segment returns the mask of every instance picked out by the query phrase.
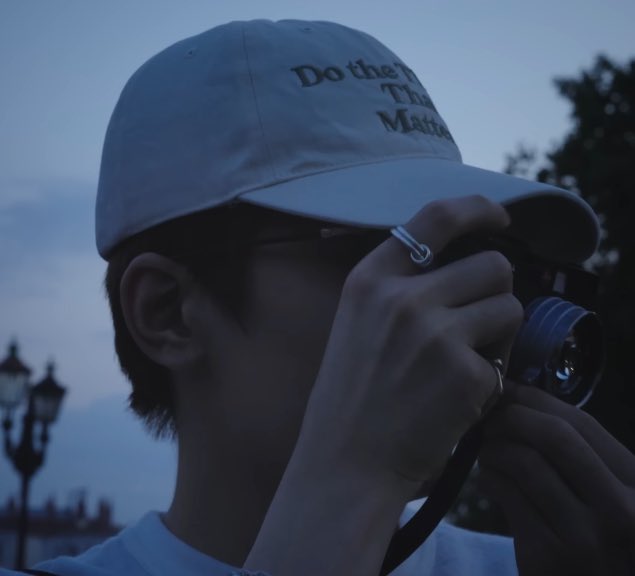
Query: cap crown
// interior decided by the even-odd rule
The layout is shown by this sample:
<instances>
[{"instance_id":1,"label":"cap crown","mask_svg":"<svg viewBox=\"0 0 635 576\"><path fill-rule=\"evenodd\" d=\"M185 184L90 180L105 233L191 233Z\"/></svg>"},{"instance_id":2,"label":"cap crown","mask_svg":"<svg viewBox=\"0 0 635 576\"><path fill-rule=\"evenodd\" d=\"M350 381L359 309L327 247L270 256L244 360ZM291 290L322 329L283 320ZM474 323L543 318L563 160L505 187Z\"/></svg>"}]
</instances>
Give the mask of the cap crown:
<instances>
[{"instance_id":1,"label":"cap crown","mask_svg":"<svg viewBox=\"0 0 635 576\"><path fill-rule=\"evenodd\" d=\"M461 162L460 153L448 129L416 75L402 60L371 36L336 23L287 20L275 22L261 20L226 24L175 44L150 59L129 80L112 115L104 145L97 200L97 245L105 257L119 241L148 227L176 217L229 202L241 194L298 178L345 167L400 158L431 157Z\"/></svg>"}]
</instances>

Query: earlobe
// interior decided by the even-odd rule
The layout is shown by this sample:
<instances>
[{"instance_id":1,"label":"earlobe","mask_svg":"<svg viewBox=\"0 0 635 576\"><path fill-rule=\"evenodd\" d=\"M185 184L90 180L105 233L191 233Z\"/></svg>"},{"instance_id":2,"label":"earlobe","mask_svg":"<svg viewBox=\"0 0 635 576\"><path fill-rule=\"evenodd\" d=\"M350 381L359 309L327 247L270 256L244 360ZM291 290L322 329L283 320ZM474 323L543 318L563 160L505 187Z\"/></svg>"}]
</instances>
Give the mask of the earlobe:
<instances>
[{"instance_id":1,"label":"earlobe","mask_svg":"<svg viewBox=\"0 0 635 576\"><path fill-rule=\"evenodd\" d=\"M122 310L128 329L139 348L153 361L167 368L176 368L192 361L195 350L192 328L183 312L193 289L191 278L183 266L166 257L153 253L143 253L133 259L123 275L120 286L120 294Z\"/></svg>"}]
</instances>

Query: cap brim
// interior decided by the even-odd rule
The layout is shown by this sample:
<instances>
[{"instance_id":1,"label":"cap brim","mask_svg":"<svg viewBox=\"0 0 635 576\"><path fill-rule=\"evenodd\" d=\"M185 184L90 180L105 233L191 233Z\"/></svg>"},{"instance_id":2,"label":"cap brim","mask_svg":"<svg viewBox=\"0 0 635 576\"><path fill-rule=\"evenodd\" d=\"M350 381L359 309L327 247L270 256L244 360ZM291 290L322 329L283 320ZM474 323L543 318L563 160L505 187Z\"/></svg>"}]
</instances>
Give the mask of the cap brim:
<instances>
[{"instance_id":1,"label":"cap brim","mask_svg":"<svg viewBox=\"0 0 635 576\"><path fill-rule=\"evenodd\" d=\"M286 181L241 194L240 200L292 214L361 227L388 228L405 223L428 203L434 200L479 194L506 206L512 217L510 233L526 242L535 253L544 257L564 262L581 263L595 253L599 240L599 223L597 217L588 204L574 193L552 186L470 166L449 160L418 157L355 165Z\"/></svg>"}]
</instances>

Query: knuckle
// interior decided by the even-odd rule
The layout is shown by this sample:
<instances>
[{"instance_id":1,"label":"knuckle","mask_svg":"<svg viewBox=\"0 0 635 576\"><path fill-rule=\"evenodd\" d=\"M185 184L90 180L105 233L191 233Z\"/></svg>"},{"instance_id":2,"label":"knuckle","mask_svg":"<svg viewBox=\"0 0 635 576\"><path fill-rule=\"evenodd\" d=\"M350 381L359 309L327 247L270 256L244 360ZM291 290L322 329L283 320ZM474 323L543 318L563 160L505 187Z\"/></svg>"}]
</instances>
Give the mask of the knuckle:
<instances>
[{"instance_id":1,"label":"knuckle","mask_svg":"<svg viewBox=\"0 0 635 576\"><path fill-rule=\"evenodd\" d=\"M471 219L478 214L482 215L500 213L505 212L505 209L498 203L480 194L466 196L434 200L425 205L421 211L434 225L440 229L449 229L455 231L460 231L465 228Z\"/></svg>"},{"instance_id":2,"label":"knuckle","mask_svg":"<svg viewBox=\"0 0 635 576\"><path fill-rule=\"evenodd\" d=\"M557 440L561 443L558 445L561 449L563 457L566 457L568 453L565 442L573 436L577 436L577 433L571 424L564 419L557 416L546 415L543 417L544 425L541 431L545 438L545 440L549 439L551 441Z\"/></svg>"},{"instance_id":3,"label":"knuckle","mask_svg":"<svg viewBox=\"0 0 635 576\"><path fill-rule=\"evenodd\" d=\"M450 200L436 200L431 202L426 206L425 210L431 220L441 229L456 228L460 223L460 218L456 208Z\"/></svg>"},{"instance_id":4,"label":"knuckle","mask_svg":"<svg viewBox=\"0 0 635 576\"><path fill-rule=\"evenodd\" d=\"M402 326L408 324L420 315L421 311L421 306L419 300L413 292L392 290L388 298L388 306L392 312L391 316L396 323Z\"/></svg>"},{"instance_id":5,"label":"knuckle","mask_svg":"<svg viewBox=\"0 0 635 576\"><path fill-rule=\"evenodd\" d=\"M448 362L450 366L454 364L450 361L456 349L456 343L453 344L450 337L440 327L440 322L436 322L425 317L418 322L417 331L417 335L419 354L422 359L430 366L431 361L435 365Z\"/></svg>"},{"instance_id":6,"label":"knuckle","mask_svg":"<svg viewBox=\"0 0 635 576\"><path fill-rule=\"evenodd\" d=\"M510 293L505 293L500 295L501 305L509 319L511 324L518 326L521 324L524 319L524 309L522 304L514 294Z\"/></svg>"},{"instance_id":7,"label":"knuckle","mask_svg":"<svg viewBox=\"0 0 635 576\"><path fill-rule=\"evenodd\" d=\"M421 318L420 322L422 337L427 346L436 351L435 357L442 358L453 359L457 352L457 340L455 336L455 329L452 325L451 319L440 310L433 310L429 309Z\"/></svg>"},{"instance_id":8,"label":"knuckle","mask_svg":"<svg viewBox=\"0 0 635 576\"><path fill-rule=\"evenodd\" d=\"M416 291L408 288L402 281L394 279L383 279L381 283L375 282L372 287L367 287L366 291L372 291L372 305L375 311L382 319L385 329L392 333L396 331L409 331L416 326L425 326L429 311L422 313L424 305L420 296ZM419 327L416 332L421 332Z\"/></svg>"},{"instance_id":9,"label":"knuckle","mask_svg":"<svg viewBox=\"0 0 635 576\"><path fill-rule=\"evenodd\" d=\"M452 363L454 365L453 376L451 380L452 394L454 398L462 398L461 402L457 404L461 411L462 418L470 422L476 422L481 415L484 402L491 396L495 374L487 370L483 371L482 365L474 359L470 360L470 355L457 356L456 349L456 342L452 347L453 352Z\"/></svg>"},{"instance_id":10,"label":"knuckle","mask_svg":"<svg viewBox=\"0 0 635 576\"><path fill-rule=\"evenodd\" d=\"M489 251L483 252L481 257L484 259L483 265L495 279L500 280L502 286L511 291L513 284L513 268L511 263L500 251Z\"/></svg>"},{"instance_id":11,"label":"knuckle","mask_svg":"<svg viewBox=\"0 0 635 576\"><path fill-rule=\"evenodd\" d=\"M381 293L377 300L377 304L381 311L382 315L395 325L413 327L417 333L417 338L436 339L445 333L449 323L447 315L443 313L443 308L430 303L428 288L420 283L414 284L406 282L399 278L389 278L382 281Z\"/></svg>"},{"instance_id":12,"label":"knuckle","mask_svg":"<svg viewBox=\"0 0 635 576\"><path fill-rule=\"evenodd\" d=\"M342 291L342 295L349 295L355 298L366 298L375 294L378 288L378 280L376 275L374 275L368 266L360 265L356 265L348 275L344 283Z\"/></svg>"},{"instance_id":13,"label":"knuckle","mask_svg":"<svg viewBox=\"0 0 635 576\"><path fill-rule=\"evenodd\" d=\"M434 352L436 358L445 359L455 361L455 358L457 346L455 341L451 337L445 323L441 321L435 321L432 319L426 319L424 323L426 336L425 341L429 349Z\"/></svg>"},{"instance_id":14,"label":"knuckle","mask_svg":"<svg viewBox=\"0 0 635 576\"><path fill-rule=\"evenodd\" d=\"M462 198L455 199L455 201L467 201L473 209L484 214L490 214L498 213L504 210L500 204L481 194L476 194Z\"/></svg>"},{"instance_id":15,"label":"knuckle","mask_svg":"<svg viewBox=\"0 0 635 576\"><path fill-rule=\"evenodd\" d=\"M600 426L597 420L588 412L581 410L570 404L566 404L561 408L573 422L575 426L581 430L593 430Z\"/></svg>"},{"instance_id":16,"label":"knuckle","mask_svg":"<svg viewBox=\"0 0 635 576\"><path fill-rule=\"evenodd\" d=\"M480 204L484 210L499 210L500 208L499 204L495 202L489 198L481 194L475 194L469 197L475 204Z\"/></svg>"}]
</instances>

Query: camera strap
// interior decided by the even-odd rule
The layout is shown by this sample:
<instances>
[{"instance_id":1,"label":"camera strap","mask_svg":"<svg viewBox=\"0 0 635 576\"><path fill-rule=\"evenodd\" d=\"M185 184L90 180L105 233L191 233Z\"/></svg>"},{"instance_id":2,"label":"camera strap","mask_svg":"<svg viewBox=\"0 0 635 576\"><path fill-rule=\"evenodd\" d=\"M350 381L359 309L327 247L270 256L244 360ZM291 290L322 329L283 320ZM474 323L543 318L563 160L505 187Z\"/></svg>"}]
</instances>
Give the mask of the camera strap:
<instances>
[{"instance_id":1,"label":"camera strap","mask_svg":"<svg viewBox=\"0 0 635 576\"><path fill-rule=\"evenodd\" d=\"M395 533L388 547L381 570L380 575L385 576L391 572L417 550L433 531L451 508L476 461L481 446L483 430L483 421L475 425L461 438L441 475L432 488L426 501L409 521Z\"/></svg>"}]
</instances>

